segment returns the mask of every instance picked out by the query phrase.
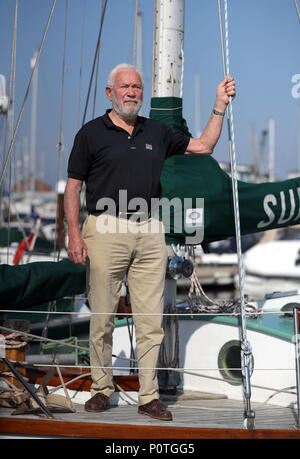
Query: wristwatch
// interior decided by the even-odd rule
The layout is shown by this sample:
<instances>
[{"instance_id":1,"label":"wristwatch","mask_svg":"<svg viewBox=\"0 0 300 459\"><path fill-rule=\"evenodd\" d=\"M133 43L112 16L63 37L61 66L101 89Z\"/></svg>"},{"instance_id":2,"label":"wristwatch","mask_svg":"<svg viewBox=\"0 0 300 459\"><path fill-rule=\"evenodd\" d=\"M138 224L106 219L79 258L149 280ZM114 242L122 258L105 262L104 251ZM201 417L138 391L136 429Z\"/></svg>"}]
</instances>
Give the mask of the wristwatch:
<instances>
[{"instance_id":1,"label":"wristwatch","mask_svg":"<svg viewBox=\"0 0 300 459\"><path fill-rule=\"evenodd\" d=\"M221 112L214 109L213 108L213 113L217 115L224 116L225 114L225 112Z\"/></svg>"}]
</instances>

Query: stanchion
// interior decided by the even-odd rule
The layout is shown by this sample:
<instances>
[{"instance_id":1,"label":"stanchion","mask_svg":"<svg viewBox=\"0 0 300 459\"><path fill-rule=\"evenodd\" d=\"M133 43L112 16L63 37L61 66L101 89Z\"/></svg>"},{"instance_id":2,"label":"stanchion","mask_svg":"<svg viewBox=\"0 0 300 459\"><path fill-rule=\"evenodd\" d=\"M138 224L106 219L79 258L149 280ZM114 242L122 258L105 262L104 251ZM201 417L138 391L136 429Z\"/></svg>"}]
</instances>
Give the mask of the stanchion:
<instances>
[{"instance_id":1,"label":"stanchion","mask_svg":"<svg viewBox=\"0 0 300 459\"><path fill-rule=\"evenodd\" d=\"M0 357L14 375L22 385L24 388L35 401L39 406L44 414L49 418L54 419L54 417L48 408L44 405L35 392L31 388L29 384L28 384L14 367L14 366L7 358L2 356L3 357Z\"/></svg>"},{"instance_id":2,"label":"stanchion","mask_svg":"<svg viewBox=\"0 0 300 459\"><path fill-rule=\"evenodd\" d=\"M293 308L294 325L294 329L295 349L295 354L296 372L296 376L297 398L297 407L298 411L297 422L297 428L300 428L300 382L299 361L299 321L298 323L299 318L298 316L299 314L298 307Z\"/></svg>"}]
</instances>

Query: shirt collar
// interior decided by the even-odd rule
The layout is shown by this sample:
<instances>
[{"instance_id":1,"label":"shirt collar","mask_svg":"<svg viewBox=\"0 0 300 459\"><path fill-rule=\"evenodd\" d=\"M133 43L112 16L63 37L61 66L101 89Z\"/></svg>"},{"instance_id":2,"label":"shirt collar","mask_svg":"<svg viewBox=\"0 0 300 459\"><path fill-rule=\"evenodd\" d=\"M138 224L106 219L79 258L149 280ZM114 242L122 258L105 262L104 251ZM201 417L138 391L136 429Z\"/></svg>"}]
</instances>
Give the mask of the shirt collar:
<instances>
[{"instance_id":1,"label":"shirt collar","mask_svg":"<svg viewBox=\"0 0 300 459\"><path fill-rule=\"evenodd\" d=\"M116 129L118 130L123 128L120 128L114 124L109 116L109 112L110 113L112 109L107 109L105 114L101 117L104 123L108 129ZM137 121L135 125L135 130L139 130L142 129L145 119L144 117L137 116Z\"/></svg>"}]
</instances>

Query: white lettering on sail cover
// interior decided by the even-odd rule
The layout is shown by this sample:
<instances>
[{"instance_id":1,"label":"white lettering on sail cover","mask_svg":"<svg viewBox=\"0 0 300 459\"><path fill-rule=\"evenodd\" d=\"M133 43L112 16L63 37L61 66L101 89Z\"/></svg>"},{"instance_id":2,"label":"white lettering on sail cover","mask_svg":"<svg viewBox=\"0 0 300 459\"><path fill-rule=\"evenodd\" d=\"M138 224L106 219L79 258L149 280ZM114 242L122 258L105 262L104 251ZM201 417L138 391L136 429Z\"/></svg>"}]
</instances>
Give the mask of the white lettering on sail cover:
<instances>
[{"instance_id":1,"label":"white lettering on sail cover","mask_svg":"<svg viewBox=\"0 0 300 459\"><path fill-rule=\"evenodd\" d=\"M297 190L299 205L298 213L295 215L296 206L295 201L294 190L289 188L290 211L288 215L289 216L285 216L286 212L286 195L284 191L280 191L280 198L279 202L274 194L269 194L265 196L263 203L264 210L268 218L267 220L262 220L257 224L257 228L261 229L271 225L271 224L276 223L279 225L283 225L292 220L296 221L296 220L300 219L300 187L298 187ZM276 206L278 212L280 209L280 216L277 222L275 222L276 215L274 211ZM273 208L270 207L272 204Z\"/></svg>"},{"instance_id":2,"label":"white lettering on sail cover","mask_svg":"<svg viewBox=\"0 0 300 459\"><path fill-rule=\"evenodd\" d=\"M293 82L291 83L296 83L292 88L291 93L293 98L297 99L300 98L300 74L295 74L294 76L293 74L291 81Z\"/></svg>"}]
</instances>

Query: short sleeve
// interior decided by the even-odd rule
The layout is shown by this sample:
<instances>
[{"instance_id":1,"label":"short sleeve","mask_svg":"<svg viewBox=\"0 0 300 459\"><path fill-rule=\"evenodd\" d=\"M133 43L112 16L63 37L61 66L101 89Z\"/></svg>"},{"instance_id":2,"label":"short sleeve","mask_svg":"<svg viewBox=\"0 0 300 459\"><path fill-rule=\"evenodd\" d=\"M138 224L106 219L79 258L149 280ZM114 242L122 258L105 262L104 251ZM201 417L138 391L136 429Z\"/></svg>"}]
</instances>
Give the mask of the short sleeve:
<instances>
[{"instance_id":1,"label":"short sleeve","mask_svg":"<svg viewBox=\"0 0 300 459\"><path fill-rule=\"evenodd\" d=\"M86 132L82 129L75 135L74 143L70 155L68 163L68 177L84 181L87 178L90 167L89 150Z\"/></svg>"},{"instance_id":2,"label":"short sleeve","mask_svg":"<svg viewBox=\"0 0 300 459\"><path fill-rule=\"evenodd\" d=\"M183 133L174 130L167 126L164 126L163 138L165 147L166 155L165 157L168 158L174 155L184 154L190 141L190 137Z\"/></svg>"}]
</instances>

